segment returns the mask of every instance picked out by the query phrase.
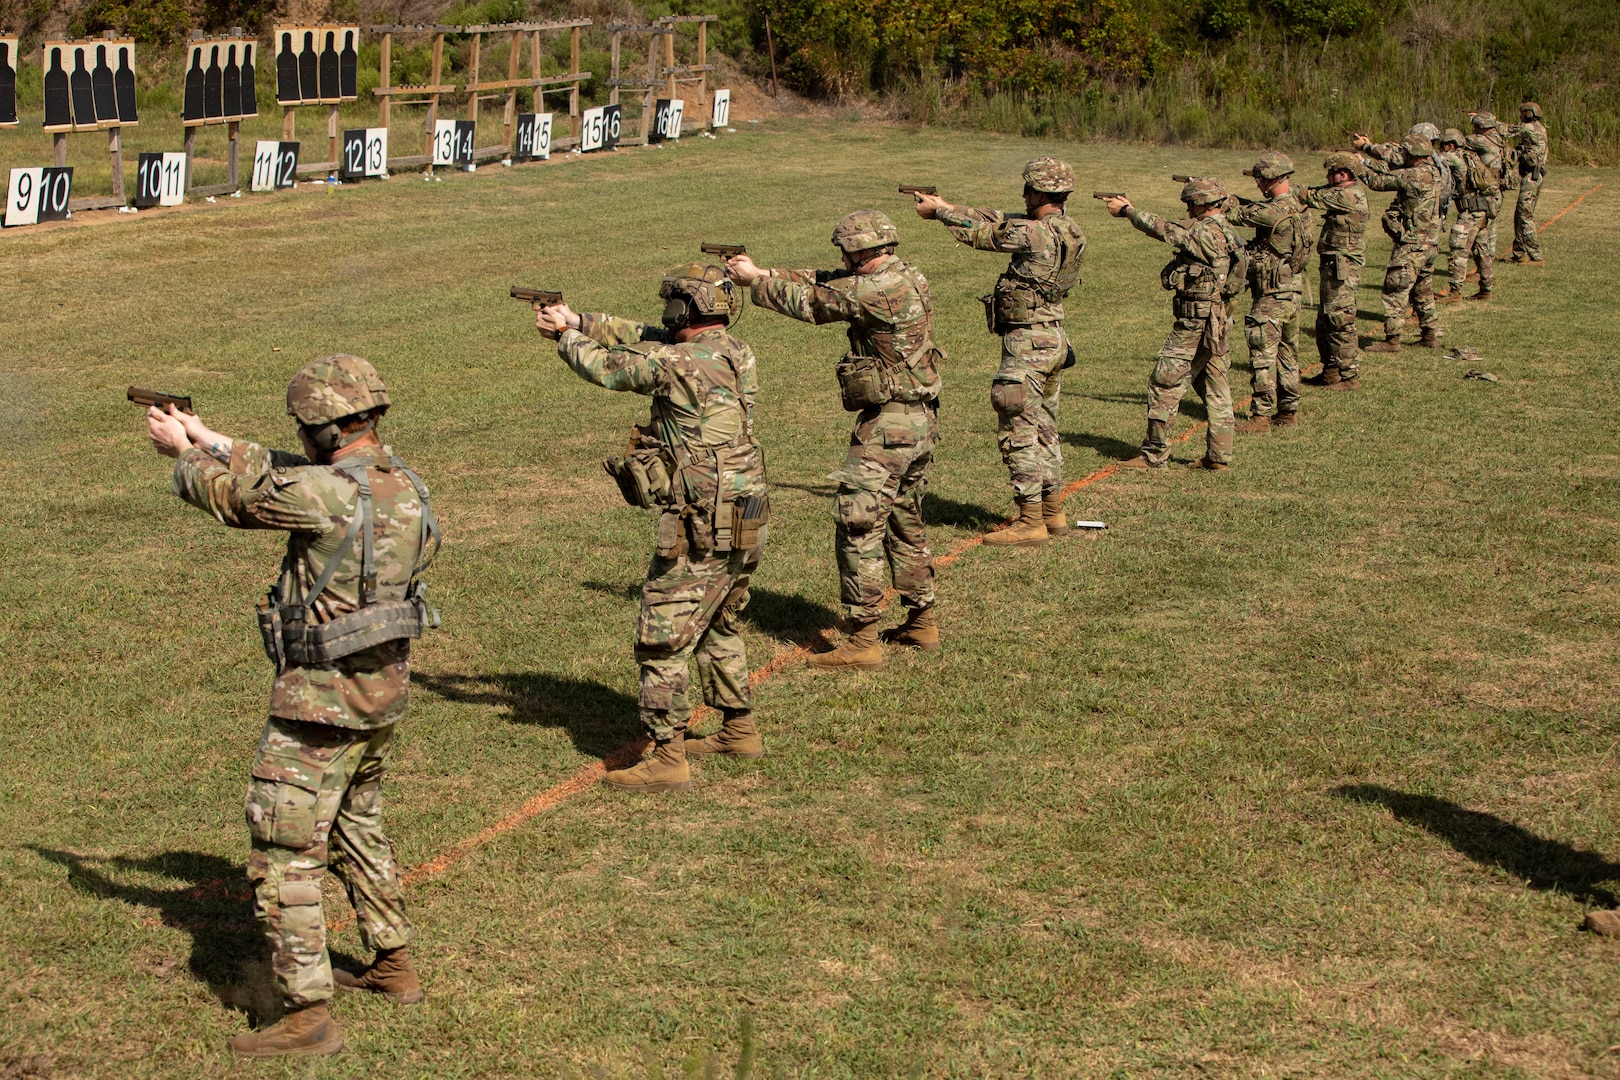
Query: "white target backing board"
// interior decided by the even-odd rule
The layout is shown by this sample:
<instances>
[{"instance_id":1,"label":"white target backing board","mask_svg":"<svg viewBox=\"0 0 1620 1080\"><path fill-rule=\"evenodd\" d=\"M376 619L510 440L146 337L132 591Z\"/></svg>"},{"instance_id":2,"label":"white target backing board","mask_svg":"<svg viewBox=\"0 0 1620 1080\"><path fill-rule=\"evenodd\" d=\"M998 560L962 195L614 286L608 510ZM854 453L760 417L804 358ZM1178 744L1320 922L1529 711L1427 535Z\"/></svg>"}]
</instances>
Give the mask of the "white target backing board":
<instances>
[{"instance_id":1,"label":"white target backing board","mask_svg":"<svg viewBox=\"0 0 1620 1080\"><path fill-rule=\"evenodd\" d=\"M259 49L254 39L223 38L193 41L188 46L183 84L182 123L186 126L226 123L257 115L255 55Z\"/></svg>"},{"instance_id":2,"label":"white target backing board","mask_svg":"<svg viewBox=\"0 0 1620 1080\"><path fill-rule=\"evenodd\" d=\"M584 152L615 149L619 141L622 124L622 108L618 105L607 105L586 110L582 115L580 150Z\"/></svg>"},{"instance_id":3,"label":"white target backing board","mask_svg":"<svg viewBox=\"0 0 1620 1080\"><path fill-rule=\"evenodd\" d=\"M730 122L730 89L717 89L714 94L711 117L711 126L717 128L729 127Z\"/></svg>"},{"instance_id":4,"label":"white target backing board","mask_svg":"<svg viewBox=\"0 0 1620 1080\"><path fill-rule=\"evenodd\" d=\"M658 142L679 139L684 116L684 101L680 99L658 99L655 103L653 122L648 135L649 142Z\"/></svg>"},{"instance_id":5,"label":"white target backing board","mask_svg":"<svg viewBox=\"0 0 1620 1080\"><path fill-rule=\"evenodd\" d=\"M186 156L183 152L143 153L139 154L137 177L137 191L133 205L140 208L181 205L184 198L186 171Z\"/></svg>"},{"instance_id":6,"label":"white target backing board","mask_svg":"<svg viewBox=\"0 0 1620 1080\"><path fill-rule=\"evenodd\" d=\"M18 39L14 37L0 36L0 127L10 127L17 126L19 122L16 106L16 75L18 63Z\"/></svg>"},{"instance_id":7,"label":"white target backing board","mask_svg":"<svg viewBox=\"0 0 1620 1080\"><path fill-rule=\"evenodd\" d=\"M518 115L512 157L514 163L536 160L547 160L550 156L553 113L523 113Z\"/></svg>"},{"instance_id":8,"label":"white target backing board","mask_svg":"<svg viewBox=\"0 0 1620 1080\"><path fill-rule=\"evenodd\" d=\"M437 166L445 165L468 166L472 164L476 123L470 120L437 120L435 126L432 165Z\"/></svg>"},{"instance_id":9,"label":"white target backing board","mask_svg":"<svg viewBox=\"0 0 1620 1080\"><path fill-rule=\"evenodd\" d=\"M289 25L275 25L272 37L275 51L277 102L284 105L325 103L330 104L357 99L357 53L359 42L359 26L329 25Z\"/></svg>"},{"instance_id":10,"label":"white target backing board","mask_svg":"<svg viewBox=\"0 0 1620 1080\"><path fill-rule=\"evenodd\" d=\"M256 143L250 189L257 192L269 191L294 187L296 180L296 171L300 144L296 142L284 142L261 140Z\"/></svg>"},{"instance_id":11,"label":"white target backing board","mask_svg":"<svg viewBox=\"0 0 1620 1080\"><path fill-rule=\"evenodd\" d=\"M387 176L387 128L345 129L341 162L341 175L344 180Z\"/></svg>"},{"instance_id":12,"label":"white target backing board","mask_svg":"<svg viewBox=\"0 0 1620 1080\"><path fill-rule=\"evenodd\" d=\"M68 206L71 193L73 167L12 169L10 173L4 223L6 227L30 225L45 221L64 220L68 217Z\"/></svg>"}]
</instances>

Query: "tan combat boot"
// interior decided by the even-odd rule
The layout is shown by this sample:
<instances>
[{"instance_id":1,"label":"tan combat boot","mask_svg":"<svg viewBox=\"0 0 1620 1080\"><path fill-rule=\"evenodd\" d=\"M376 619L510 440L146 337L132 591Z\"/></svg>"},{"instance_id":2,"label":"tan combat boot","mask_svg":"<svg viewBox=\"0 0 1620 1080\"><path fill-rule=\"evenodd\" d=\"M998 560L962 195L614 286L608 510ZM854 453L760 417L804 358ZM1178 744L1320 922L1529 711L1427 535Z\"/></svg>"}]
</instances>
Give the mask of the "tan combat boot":
<instances>
[{"instance_id":1,"label":"tan combat boot","mask_svg":"<svg viewBox=\"0 0 1620 1080\"><path fill-rule=\"evenodd\" d=\"M1491 289L1481 288L1473 295L1466 298L1473 301L1489 301L1492 297Z\"/></svg>"},{"instance_id":2,"label":"tan combat boot","mask_svg":"<svg viewBox=\"0 0 1620 1080\"><path fill-rule=\"evenodd\" d=\"M1298 415L1297 411L1293 411L1285 412L1279 411L1273 419L1273 427L1277 428L1297 426L1298 422Z\"/></svg>"},{"instance_id":3,"label":"tan combat boot","mask_svg":"<svg viewBox=\"0 0 1620 1080\"><path fill-rule=\"evenodd\" d=\"M1009 527L987 534L983 542L989 546L1024 547L1043 547L1050 537L1043 521L1043 505L1039 500L1018 504L1019 515Z\"/></svg>"},{"instance_id":4,"label":"tan combat boot","mask_svg":"<svg viewBox=\"0 0 1620 1080\"><path fill-rule=\"evenodd\" d=\"M1620 910L1600 910L1587 913L1583 922L1583 929L1605 936L1615 937L1620 936Z\"/></svg>"},{"instance_id":5,"label":"tan combat boot","mask_svg":"<svg viewBox=\"0 0 1620 1080\"><path fill-rule=\"evenodd\" d=\"M1479 280L1480 274L1479 270L1476 268L1470 268L1466 274L1465 279L1468 282L1475 282Z\"/></svg>"},{"instance_id":6,"label":"tan combat boot","mask_svg":"<svg viewBox=\"0 0 1620 1080\"><path fill-rule=\"evenodd\" d=\"M337 1053L343 1046L342 1036L325 1003L321 1002L287 1014L275 1024L260 1031L231 1037L226 1044L233 1054L244 1057L307 1056L323 1056Z\"/></svg>"},{"instance_id":7,"label":"tan combat boot","mask_svg":"<svg viewBox=\"0 0 1620 1080\"><path fill-rule=\"evenodd\" d=\"M1401 349L1401 341L1398 334L1389 336L1384 341L1364 346L1361 351L1367 353L1399 353Z\"/></svg>"},{"instance_id":8,"label":"tan combat boot","mask_svg":"<svg viewBox=\"0 0 1620 1080\"><path fill-rule=\"evenodd\" d=\"M1042 508L1042 518L1049 537L1059 537L1067 535L1070 530L1063 507L1063 500L1060 492L1051 492L1043 495Z\"/></svg>"},{"instance_id":9,"label":"tan combat boot","mask_svg":"<svg viewBox=\"0 0 1620 1080\"><path fill-rule=\"evenodd\" d=\"M1118 467L1122 470L1150 470L1166 467L1161 463L1154 463L1141 454L1139 454L1131 458L1120 461Z\"/></svg>"},{"instance_id":10,"label":"tan combat boot","mask_svg":"<svg viewBox=\"0 0 1620 1080\"><path fill-rule=\"evenodd\" d=\"M683 746L687 754L721 754L749 760L759 759L764 756L763 744L751 711L735 711L728 710L719 731L707 737L686 741Z\"/></svg>"},{"instance_id":11,"label":"tan combat boot","mask_svg":"<svg viewBox=\"0 0 1620 1080\"><path fill-rule=\"evenodd\" d=\"M901 625L882 632L879 637L883 642L910 647L929 652L938 651L940 647L937 619L934 606L908 609L906 619Z\"/></svg>"},{"instance_id":12,"label":"tan combat boot","mask_svg":"<svg viewBox=\"0 0 1620 1080\"><path fill-rule=\"evenodd\" d=\"M1271 416L1255 415L1236 425L1234 429L1235 433L1244 434L1269 433L1273 426L1273 420Z\"/></svg>"},{"instance_id":13,"label":"tan combat boot","mask_svg":"<svg viewBox=\"0 0 1620 1080\"><path fill-rule=\"evenodd\" d=\"M678 732L670 741L656 743L652 753L637 765L625 769L611 771L606 774L605 781L609 786L620 790L647 793L690 790L691 784L690 771L686 760L682 733Z\"/></svg>"},{"instance_id":14,"label":"tan combat boot","mask_svg":"<svg viewBox=\"0 0 1620 1080\"><path fill-rule=\"evenodd\" d=\"M882 667L883 658L876 620L853 623L852 628L845 643L833 651L811 655L807 662L814 669L824 671L853 670L876 670Z\"/></svg>"},{"instance_id":15,"label":"tan combat boot","mask_svg":"<svg viewBox=\"0 0 1620 1080\"><path fill-rule=\"evenodd\" d=\"M424 999L424 993L410 960L407 948L402 946L394 949L379 950L372 964L366 969L358 974L334 968L333 977L335 984L344 990L374 992L397 1004L410 1005L421 1003Z\"/></svg>"},{"instance_id":16,"label":"tan combat boot","mask_svg":"<svg viewBox=\"0 0 1620 1080\"><path fill-rule=\"evenodd\" d=\"M1342 392L1356 391L1360 389L1359 374L1346 379L1342 378L1330 386L1329 389Z\"/></svg>"},{"instance_id":17,"label":"tan combat boot","mask_svg":"<svg viewBox=\"0 0 1620 1080\"><path fill-rule=\"evenodd\" d=\"M1325 367L1320 374L1302 380L1303 384L1307 385L1328 387L1338 385L1342 380L1342 372L1336 367Z\"/></svg>"},{"instance_id":18,"label":"tan combat boot","mask_svg":"<svg viewBox=\"0 0 1620 1080\"><path fill-rule=\"evenodd\" d=\"M1211 460L1207 456L1196 460L1187 462L1187 467L1210 471L1224 471L1229 469L1229 465Z\"/></svg>"},{"instance_id":19,"label":"tan combat boot","mask_svg":"<svg viewBox=\"0 0 1620 1080\"><path fill-rule=\"evenodd\" d=\"M1438 347L1439 339L1439 333L1437 329L1431 327L1422 330L1420 339L1416 344L1422 347L1429 348L1434 348Z\"/></svg>"}]
</instances>

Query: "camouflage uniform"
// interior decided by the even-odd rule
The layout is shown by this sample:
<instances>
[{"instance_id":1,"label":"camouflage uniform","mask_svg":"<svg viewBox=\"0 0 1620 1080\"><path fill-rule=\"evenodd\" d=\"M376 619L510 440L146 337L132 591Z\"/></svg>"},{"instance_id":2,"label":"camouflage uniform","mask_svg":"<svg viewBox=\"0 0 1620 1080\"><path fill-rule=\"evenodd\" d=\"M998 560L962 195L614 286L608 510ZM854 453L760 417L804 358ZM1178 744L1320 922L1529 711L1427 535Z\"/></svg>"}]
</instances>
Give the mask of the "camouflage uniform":
<instances>
[{"instance_id":1,"label":"camouflage uniform","mask_svg":"<svg viewBox=\"0 0 1620 1080\"><path fill-rule=\"evenodd\" d=\"M1441 185L1437 200L1437 220L1442 234L1447 234L1448 209L1456 205L1467 187L1466 162L1461 148L1465 145L1465 139L1457 129L1448 129L1434 145L1433 159L1440 171ZM1468 254L1448 245L1449 265L1456 267L1465 266ZM1448 276L1453 287L1459 287L1465 273L1461 269L1454 273L1448 270ZM1452 144L1454 149L1446 150L1442 147ZM1440 262L1437 255L1437 270Z\"/></svg>"},{"instance_id":2,"label":"camouflage uniform","mask_svg":"<svg viewBox=\"0 0 1620 1080\"><path fill-rule=\"evenodd\" d=\"M1432 161L1432 147L1425 141L1408 138L1405 147L1413 155L1410 165L1391 166L1395 152L1385 145L1369 149L1369 157L1359 164L1355 175L1371 191L1394 191L1398 195L1383 215L1382 226L1394 244L1387 266L1382 292L1385 339L1398 340L1409 298L1414 307L1421 327L1426 333L1439 334L1432 276L1438 250L1437 194L1439 185L1439 168Z\"/></svg>"},{"instance_id":3,"label":"camouflage uniform","mask_svg":"<svg viewBox=\"0 0 1620 1080\"><path fill-rule=\"evenodd\" d=\"M1517 125L1506 126L1503 130L1508 137L1517 139L1519 188L1514 218L1514 237L1511 253L1515 261L1542 261L1543 257L1535 221L1536 206L1546 173L1549 152L1547 131L1541 122L1541 108L1532 101L1521 106L1521 118L1527 111L1532 115Z\"/></svg>"},{"instance_id":4,"label":"camouflage uniform","mask_svg":"<svg viewBox=\"0 0 1620 1080\"><path fill-rule=\"evenodd\" d=\"M878 620L884 595L885 560L895 589L907 609L926 609L935 603L933 562L921 513L927 473L938 437L937 401L942 386L938 368L943 355L932 340L933 310L928 282L920 270L889 253L869 272L772 269L752 285L752 299L757 306L809 323L847 322L849 351L842 366L877 359L889 401L859 408L845 466L828 477L838 483L835 505L836 541L844 613L853 624ZM883 218L890 235L894 226Z\"/></svg>"},{"instance_id":5,"label":"camouflage uniform","mask_svg":"<svg viewBox=\"0 0 1620 1080\"><path fill-rule=\"evenodd\" d=\"M1354 184L1344 187L1307 188L1300 194L1304 204L1323 213L1323 225L1318 242L1320 297L1315 336L1325 374L1336 369L1343 380L1355 379L1359 373L1359 348L1356 330L1357 306L1361 272L1365 262L1365 233L1370 214L1366 191ZM1354 156L1342 153L1328 158L1324 166L1354 171Z\"/></svg>"},{"instance_id":6,"label":"camouflage uniform","mask_svg":"<svg viewBox=\"0 0 1620 1080\"><path fill-rule=\"evenodd\" d=\"M1018 503L1035 502L1062 489L1062 449L1057 423L1062 372L1073 353L1064 327L1064 298L1080 282L1079 273L1086 242L1079 224L1061 212L1042 217L951 205L935 213L959 241L979 250L1007 253L1012 256L990 299L992 331L1001 335L1001 362L992 383L991 402L997 414L1000 448ZM1046 184L1037 190L1070 191L1073 187L1072 170L1054 159L1038 159L1025 168L1025 183Z\"/></svg>"},{"instance_id":7,"label":"camouflage uniform","mask_svg":"<svg viewBox=\"0 0 1620 1080\"><path fill-rule=\"evenodd\" d=\"M253 844L246 873L254 888L254 909L269 943L274 979L286 1006L300 1008L330 999L334 988L326 944L320 885L329 865L345 883L365 946L379 951L404 947L411 937L393 846L381 829L381 784L395 725L407 712L410 641L398 638L319 666L287 663L276 673L268 718L251 770L244 807ZM310 624L325 624L359 610L363 541L347 532L358 510L359 485L344 470L364 469L373 501L375 590L367 590L373 602L405 599L424 545L424 505L412 476L386 446L341 452L328 467L299 456L236 440L227 465L196 446L180 455L173 472L174 494L233 528L282 530L289 534L278 595L306 597L335 558L335 573L308 611ZM361 379L349 357L335 358L339 373Z\"/></svg>"},{"instance_id":8,"label":"camouflage uniform","mask_svg":"<svg viewBox=\"0 0 1620 1080\"><path fill-rule=\"evenodd\" d=\"M1456 175L1459 179L1456 201L1458 213L1450 233L1450 284L1453 292L1459 292L1466 277L1470 256L1479 269L1479 287L1482 292L1490 292L1494 282L1494 222L1501 200L1499 181L1501 166L1495 145L1489 140L1473 135L1454 154Z\"/></svg>"},{"instance_id":9,"label":"camouflage uniform","mask_svg":"<svg viewBox=\"0 0 1620 1080\"><path fill-rule=\"evenodd\" d=\"M1480 154L1494 174L1497 190L1487 198L1488 217L1474 244L1472 254L1482 276L1485 271L1482 256L1493 258L1497 249L1497 225L1505 193L1518 187L1517 171L1508 169L1509 150L1507 139L1507 126L1499 124L1491 113L1479 113L1473 119L1475 134L1468 140L1470 147Z\"/></svg>"},{"instance_id":10,"label":"camouflage uniform","mask_svg":"<svg viewBox=\"0 0 1620 1080\"><path fill-rule=\"evenodd\" d=\"M1161 274L1161 282L1176 293L1172 306L1176 319L1151 375L1147 431L1140 451L1149 465L1162 466L1169 460L1169 438L1181 400L1189 384L1204 402L1209 418L1206 459L1215 464L1228 465L1232 457L1235 419L1227 373L1229 368L1229 301L1223 293L1230 275L1242 273L1245 262L1243 240L1220 213L1174 222L1131 206L1123 213L1136 229L1169 245L1174 257ZM1183 200L1194 186L1205 183L1212 190L1197 197L1220 203L1226 197L1223 188L1211 181L1193 181L1184 188Z\"/></svg>"},{"instance_id":11,"label":"camouflage uniform","mask_svg":"<svg viewBox=\"0 0 1620 1080\"><path fill-rule=\"evenodd\" d=\"M1249 254L1248 274L1253 306L1245 318L1245 331L1251 359L1252 417L1287 416L1298 412L1300 393L1298 338L1303 282L1300 272L1306 263L1311 242L1310 212L1299 197L1291 192L1261 201L1248 201L1230 195L1223 205L1223 214L1232 225L1254 227L1256 237L1246 246ZM1272 181L1294 173L1288 156L1271 152L1243 174Z\"/></svg>"},{"instance_id":12,"label":"camouflage uniform","mask_svg":"<svg viewBox=\"0 0 1620 1080\"><path fill-rule=\"evenodd\" d=\"M688 661L696 654L705 704L723 711L751 710L748 662L737 619L749 600L749 579L761 560L766 538L764 527L750 547L734 546L735 505L767 493L763 454L754 439L752 413L758 385L755 355L747 344L722 328L706 329L682 344L663 328L601 314L581 314L581 329L561 332L557 352L581 378L611 390L651 396L651 421L635 429L631 454L668 475L667 492L662 496L657 548L642 588L635 653L640 669L640 719L648 734L661 745L685 733L691 711Z\"/></svg>"}]
</instances>

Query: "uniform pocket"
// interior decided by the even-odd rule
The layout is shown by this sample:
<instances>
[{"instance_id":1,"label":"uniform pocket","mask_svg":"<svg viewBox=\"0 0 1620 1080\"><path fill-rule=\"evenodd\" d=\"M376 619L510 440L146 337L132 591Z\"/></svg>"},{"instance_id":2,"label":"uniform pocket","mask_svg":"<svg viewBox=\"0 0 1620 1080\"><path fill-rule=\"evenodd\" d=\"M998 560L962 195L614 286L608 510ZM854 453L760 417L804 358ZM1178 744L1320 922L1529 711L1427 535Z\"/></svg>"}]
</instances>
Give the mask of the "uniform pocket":
<instances>
[{"instance_id":1,"label":"uniform pocket","mask_svg":"<svg viewBox=\"0 0 1620 1080\"><path fill-rule=\"evenodd\" d=\"M245 802L245 812L250 834L254 839L267 844L298 850L310 847L318 828L318 789L262 774L273 771L256 764L248 786Z\"/></svg>"},{"instance_id":2,"label":"uniform pocket","mask_svg":"<svg viewBox=\"0 0 1620 1080\"><path fill-rule=\"evenodd\" d=\"M873 463L861 462L829 475L839 485L835 499L835 519L850 532L859 533L869 531L879 523L883 509L883 491L889 479L888 471Z\"/></svg>"},{"instance_id":3,"label":"uniform pocket","mask_svg":"<svg viewBox=\"0 0 1620 1080\"><path fill-rule=\"evenodd\" d=\"M1023 381L1007 381L998 377L992 384L990 397L992 406L998 415L1009 418L1019 416L1024 412L1027 402L1027 389Z\"/></svg>"}]
</instances>

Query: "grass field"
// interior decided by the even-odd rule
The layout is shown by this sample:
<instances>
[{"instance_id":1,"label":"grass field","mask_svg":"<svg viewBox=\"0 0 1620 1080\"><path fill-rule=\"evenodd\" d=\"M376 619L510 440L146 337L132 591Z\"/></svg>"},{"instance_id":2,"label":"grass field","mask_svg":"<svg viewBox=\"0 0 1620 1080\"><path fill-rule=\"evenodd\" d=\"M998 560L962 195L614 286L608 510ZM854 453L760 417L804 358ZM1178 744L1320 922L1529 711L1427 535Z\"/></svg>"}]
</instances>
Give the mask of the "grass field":
<instances>
[{"instance_id":1,"label":"grass field","mask_svg":"<svg viewBox=\"0 0 1620 1080\"><path fill-rule=\"evenodd\" d=\"M0 356L0 882L0 1076L613 1076L730 1075L747 1049L758 1077L1312 1076L1620 1076L1620 944L1576 931L1584 909L1615 906L1620 879L1618 419L1612 401L1617 174L1559 169L1546 183L1543 217L1604 184L1547 233L1545 269L1499 268L1496 302L1443 309L1448 344L1479 348L1479 362L1418 349L1367 361L1360 395L1308 393L1299 429L1240 439L1231 471L1113 475L1070 498L1071 512L1112 526L1029 553L971 548L941 573L942 654L893 654L881 673L821 678L790 666L758 685L766 760L703 762L692 794L631 799L590 784L410 888L425 1007L340 999L344 1054L318 1063L231 1065L222 1044L266 1004L264 967L246 896L241 796L268 685L249 610L280 557L275 536L230 532L174 499L126 384L189 392L216 429L285 446L285 381L309 357L342 348L374 359L395 392L387 438L432 484L449 543L431 581L446 624L418 649L415 700L386 787L389 826L404 865L419 867L635 737L634 594L652 544L652 519L623 505L600 465L646 405L578 381L505 293L511 283L563 289L576 307L657 317L657 273L709 240L747 244L762 265L831 265L831 222L865 205L888 209L933 285L949 364L927 512L938 552L995 525L1009 509L986 391L998 355L975 303L1001 265L912 216L896 182L936 183L956 201L1013 205L1023 160L1054 151L1077 163L1089 252L1069 324L1080 362L1064 381L1065 468L1079 478L1129 454L1142 435L1146 376L1168 320L1157 246L1084 196L1117 187L1161 213L1176 209L1170 171L1236 176L1248 155L1052 143L870 126L769 123L714 141L422 183L409 179L0 235L10 286ZM849 434L831 372L843 335L750 310L739 329L762 357L759 420L778 511L747 619L756 667L835 622L829 489ZM1375 237L1362 302L1370 331L1387 240ZM332 938L340 961L361 951L349 927Z\"/></svg>"}]
</instances>

